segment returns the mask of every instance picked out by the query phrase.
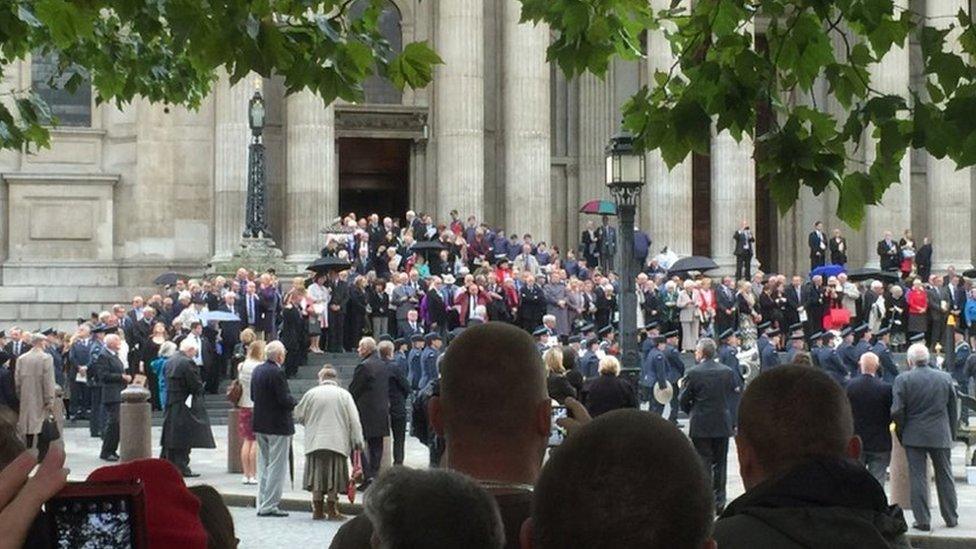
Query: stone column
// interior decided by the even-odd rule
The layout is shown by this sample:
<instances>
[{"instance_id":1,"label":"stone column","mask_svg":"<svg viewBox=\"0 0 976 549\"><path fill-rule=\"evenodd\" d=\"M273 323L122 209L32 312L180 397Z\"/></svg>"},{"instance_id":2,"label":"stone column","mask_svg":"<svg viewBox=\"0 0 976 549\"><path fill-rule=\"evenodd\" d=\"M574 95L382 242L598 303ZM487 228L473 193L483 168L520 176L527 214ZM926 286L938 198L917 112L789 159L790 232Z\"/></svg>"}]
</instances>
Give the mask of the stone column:
<instances>
[{"instance_id":1,"label":"stone column","mask_svg":"<svg viewBox=\"0 0 976 549\"><path fill-rule=\"evenodd\" d=\"M437 204L435 219L449 219L449 211L457 209L463 219L472 214L483 220L485 179L484 170L484 79L483 8L481 0L442 0L436 4L437 10L435 47L445 63L436 68L434 79L434 133L437 146L436 156Z\"/></svg>"},{"instance_id":2,"label":"stone column","mask_svg":"<svg viewBox=\"0 0 976 549\"><path fill-rule=\"evenodd\" d=\"M971 188L972 168L957 169L955 162L948 158L938 159L929 155L926 160L926 178L928 190L928 213L929 235L933 244L933 272L943 271L948 265L953 265L961 271L972 266L970 237L972 224L972 192ZM964 0L926 0L926 13L932 26L945 29L951 24L959 25L954 16L961 10L968 11L968 2ZM946 38L955 53L963 55L959 41L959 29L955 28ZM924 235L919 234L915 236L920 241Z\"/></svg>"},{"instance_id":3,"label":"stone column","mask_svg":"<svg viewBox=\"0 0 976 549\"><path fill-rule=\"evenodd\" d=\"M881 203L877 206L868 207L863 225L866 251L866 267L878 267L880 262L876 250L876 244L882 238L885 231L891 231L896 241L900 238L903 231L911 225L911 182L910 151L906 151L900 165L900 182L890 186L882 197ZM884 94L895 94L907 98L910 84L910 56L908 48L894 46L879 62L870 66L870 81L873 87ZM876 143L872 137L873 125L865 130L865 143L864 150L866 166L861 169L867 169L877 157ZM896 5L904 9L908 9L908 0L896 0ZM918 236L919 246L922 238Z\"/></svg>"},{"instance_id":4,"label":"stone column","mask_svg":"<svg viewBox=\"0 0 976 549\"><path fill-rule=\"evenodd\" d=\"M239 247L244 227L245 207L247 184L248 148L250 133L248 121L248 103L254 92L256 75L249 75L231 87L227 74L222 72L215 89L214 195L214 261L227 261Z\"/></svg>"},{"instance_id":5,"label":"stone column","mask_svg":"<svg viewBox=\"0 0 976 549\"><path fill-rule=\"evenodd\" d=\"M615 126L612 122L612 99L607 81L589 73L585 73L578 78L579 94L579 165L578 202L575 206L577 210L586 202L597 199L613 200L605 184L606 176L606 168L605 151ZM580 234L586 227L587 222L592 221L597 227L601 224L598 216L580 214L579 233L570 236L570 241L576 243L580 239Z\"/></svg>"},{"instance_id":6,"label":"stone column","mask_svg":"<svg viewBox=\"0 0 976 549\"><path fill-rule=\"evenodd\" d=\"M304 90L286 97L287 173L286 185L287 201L287 211L284 217L286 261L300 263L312 262L318 256L324 242L319 231L338 215L338 185L333 164L335 143L334 106L325 105L321 98L311 91Z\"/></svg>"},{"instance_id":7,"label":"stone column","mask_svg":"<svg viewBox=\"0 0 976 549\"><path fill-rule=\"evenodd\" d=\"M738 143L727 130L715 135L713 130L710 159L711 167L711 208L710 231L712 257L720 267L722 273L734 273L735 264L733 234L738 230L743 219L748 220L755 235L755 167L753 157L754 147L752 137L746 134Z\"/></svg>"},{"instance_id":8,"label":"stone column","mask_svg":"<svg viewBox=\"0 0 976 549\"><path fill-rule=\"evenodd\" d=\"M653 254L665 246L680 255L692 255L692 164L690 156L670 171L658 151L647 153L646 160L647 183L643 194L640 225L649 229L653 244ZM654 75L657 71L668 73L677 57L672 53L670 44L664 35L664 31L673 29L661 29L647 32L647 70L649 81L654 83ZM655 12L670 8L669 0L651 0L651 7Z\"/></svg>"},{"instance_id":9,"label":"stone column","mask_svg":"<svg viewBox=\"0 0 976 549\"><path fill-rule=\"evenodd\" d=\"M551 158L550 149L550 68L546 60L546 49L549 43L549 33L546 25L520 24L521 4L518 0L504 0L503 45L504 58L502 81L504 133L503 154L505 169L505 227L532 235L534 240L550 242L552 209L550 203L552 197L550 175Z\"/></svg>"}]
</instances>

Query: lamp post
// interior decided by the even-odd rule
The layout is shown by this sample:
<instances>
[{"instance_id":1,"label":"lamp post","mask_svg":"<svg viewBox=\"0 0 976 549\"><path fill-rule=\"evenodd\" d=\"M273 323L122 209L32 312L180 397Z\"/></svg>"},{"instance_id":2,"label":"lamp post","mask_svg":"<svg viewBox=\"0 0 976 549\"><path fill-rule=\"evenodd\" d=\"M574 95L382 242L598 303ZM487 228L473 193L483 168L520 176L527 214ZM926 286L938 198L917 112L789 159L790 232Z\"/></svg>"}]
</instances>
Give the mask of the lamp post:
<instances>
[{"instance_id":1,"label":"lamp post","mask_svg":"<svg viewBox=\"0 0 976 549\"><path fill-rule=\"evenodd\" d=\"M249 147L249 157L245 223L244 238L272 238L268 224L266 210L266 190L265 149L263 144L262 135L265 124L266 114L265 103L259 89L256 89L248 104L248 116L252 137ZM260 86L260 80L256 80L255 87Z\"/></svg>"},{"instance_id":2,"label":"lamp post","mask_svg":"<svg viewBox=\"0 0 976 549\"><path fill-rule=\"evenodd\" d=\"M630 133L622 132L612 137L606 149L606 184L616 203L620 226L620 265L619 326L622 368L640 368L640 360L637 339L637 304L635 284L634 245L634 227L636 206L645 182L645 161L643 153L634 149L634 138Z\"/></svg>"}]
</instances>

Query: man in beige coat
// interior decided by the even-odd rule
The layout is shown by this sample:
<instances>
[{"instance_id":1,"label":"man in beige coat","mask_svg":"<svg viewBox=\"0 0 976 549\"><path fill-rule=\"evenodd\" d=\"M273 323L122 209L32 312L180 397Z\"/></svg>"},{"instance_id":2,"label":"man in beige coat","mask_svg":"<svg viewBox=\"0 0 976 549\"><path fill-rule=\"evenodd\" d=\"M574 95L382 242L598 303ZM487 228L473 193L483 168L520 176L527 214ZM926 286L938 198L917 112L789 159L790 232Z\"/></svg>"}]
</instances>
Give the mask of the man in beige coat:
<instances>
[{"instance_id":1,"label":"man in beige coat","mask_svg":"<svg viewBox=\"0 0 976 549\"><path fill-rule=\"evenodd\" d=\"M55 381L52 357L43 350L47 344L45 336L35 333L31 338L32 349L18 359L15 375L15 384L20 404L18 424L18 431L24 438L27 448L36 447L37 436L41 431L44 420L51 414L55 396Z\"/></svg>"}]
</instances>

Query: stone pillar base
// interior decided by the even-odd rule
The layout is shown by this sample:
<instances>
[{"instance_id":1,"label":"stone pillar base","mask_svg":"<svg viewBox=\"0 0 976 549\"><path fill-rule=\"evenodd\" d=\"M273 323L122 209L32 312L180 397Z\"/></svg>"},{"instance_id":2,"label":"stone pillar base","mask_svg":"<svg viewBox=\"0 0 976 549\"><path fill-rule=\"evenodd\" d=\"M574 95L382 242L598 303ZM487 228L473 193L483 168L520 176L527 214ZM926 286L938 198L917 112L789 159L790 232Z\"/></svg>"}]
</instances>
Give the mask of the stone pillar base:
<instances>
[{"instance_id":1,"label":"stone pillar base","mask_svg":"<svg viewBox=\"0 0 976 549\"><path fill-rule=\"evenodd\" d=\"M240 247L227 262L216 260L211 263L208 273L212 274L233 275L237 269L242 267L260 273L273 268L280 275L294 272L294 268L285 262L282 251L278 248L274 240L270 238L256 238L246 237L241 240Z\"/></svg>"},{"instance_id":2,"label":"stone pillar base","mask_svg":"<svg viewBox=\"0 0 976 549\"><path fill-rule=\"evenodd\" d=\"M241 457L241 450L243 441L239 434L237 427L239 422L240 409L235 407L229 411L227 422L227 473L238 474L243 472Z\"/></svg>"},{"instance_id":3,"label":"stone pillar base","mask_svg":"<svg viewBox=\"0 0 976 549\"><path fill-rule=\"evenodd\" d=\"M894 432L891 432L892 446L891 457L889 466L890 478L889 503L898 505L904 509L911 509L910 496L910 483L906 452Z\"/></svg>"},{"instance_id":4,"label":"stone pillar base","mask_svg":"<svg viewBox=\"0 0 976 549\"><path fill-rule=\"evenodd\" d=\"M121 462L125 462L152 457L151 421L152 415L151 406L149 402L150 392L142 386L130 386L121 392L123 401L120 408L120 442L119 453Z\"/></svg>"}]
</instances>

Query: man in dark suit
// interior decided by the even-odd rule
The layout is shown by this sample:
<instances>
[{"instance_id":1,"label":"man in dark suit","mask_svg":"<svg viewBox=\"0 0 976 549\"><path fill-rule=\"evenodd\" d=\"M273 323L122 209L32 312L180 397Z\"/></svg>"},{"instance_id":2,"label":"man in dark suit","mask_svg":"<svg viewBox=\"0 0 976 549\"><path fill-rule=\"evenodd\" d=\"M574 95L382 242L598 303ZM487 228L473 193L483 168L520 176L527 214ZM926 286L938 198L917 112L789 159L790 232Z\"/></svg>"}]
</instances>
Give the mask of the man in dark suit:
<instances>
[{"instance_id":1,"label":"man in dark suit","mask_svg":"<svg viewBox=\"0 0 976 549\"><path fill-rule=\"evenodd\" d=\"M846 388L847 396L850 401L854 424L854 432L862 440L862 450L860 460L879 483L884 487L887 468L890 461L892 443L889 428L891 421L892 387L878 376L879 357L869 351L860 357L860 374L850 381Z\"/></svg>"},{"instance_id":2,"label":"man in dark suit","mask_svg":"<svg viewBox=\"0 0 976 549\"><path fill-rule=\"evenodd\" d=\"M598 374L599 357L596 352L599 347L600 341L596 337L586 340L586 351L580 361L580 372L585 379L590 379L594 377Z\"/></svg>"},{"instance_id":3,"label":"man in dark suit","mask_svg":"<svg viewBox=\"0 0 976 549\"><path fill-rule=\"evenodd\" d=\"M252 282L247 285L242 298L240 306L240 314L242 321L242 325L253 330L260 336L261 323L264 313L260 298L256 292L257 288L257 284Z\"/></svg>"},{"instance_id":4,"label":"man in dark suit","mask_svg":"<svg viewBox=\"0 0 976 549\"><path fill-rule=\"evenodd\" d=\"M784 289L784 294L787 301L784 310L784 321L786 325L791 326L800 323L800 311L804 309L805 303L804 294L803 279L799 276L793 276L790 285Z\"/></svg>"},{"instance_id":5,"label":"man in dark suit","mask_svg":"<svg viewBox=\"0 0 976 549\"><path fill-rule=\"evenodd\" d=\"M432 277L426 293L426 308L431 330L441 333L443 338L448 328L449 319L447 307L444 300L440 277Z\"/></svg>"},{"instance_id":6,"label":"man in dark suit","mask_svg":"<svg viewBox=\"0 0 976 549\"><path fill-rule=\"evenodd\" d=\"M392 435L393 465L402 465L404 460L404 447L405 443L407 414L406 403L411 390L407 375L406 361L402 353L393 353L400 346L389 340L378 343L378 349L381 357L386 364L389 374L389 412ZM397 343L403 345L407 343L403 340L398 338Z\"/></svg>"},{"instance_id":7,"label":"man in dark suit","mask_svg":"<svg viewBox=\"0 0 976 549\"><path fill-rule=\"evenodd\" d=\"M18 327L14 327L10 329L9 337L10 341L6 345L4 349L11 357L10 360L9 365L11 372L15 371L17 358L27 352L32 348L31 345L23 340L23 331Z\"/></svg>"},{"instance_id":8,"label":"man in dark suit","mask_svg":"<svg viewBox=\"0 0 976 549\"><path fill-rule=\"evenodd\" d=\"M943 346L947 346L945 339L945 333L947 316L951 302L948 290L943 284L943 277L936 275L932 275L926 288L928 316L927 344L931 350L937 343Z\"/></svg>"},{"instance_id":9,"label":"man in dark suit","mask_svg":"<svg viewBox=\"0 0 976 549\"><path fill-rule=\"evenodd\" d=\"M958 524L957 501L951 466L951 448L953 444L957 409L957 399L951 375L931 367L929 351L922 345L916 343L907 350L907 359L910 370L898 376L894 382L891 415L896 427L896 434L905 448L909 469L911 492L911 504L915 522L912 527L926 532L931 529L929 506L929 490L927 468L927 460L931 459L934 470L940 510L947 527L954 527Z\"/></svg>"},{"instance_id":10,"label":"man in dark suit","mask_svg":"<svg viewBox=\"0 0 976 549\"><path fill-rule=\"evenodd\" d=\"M731 277L727 276L722 279L721 284L717 287L715 293L716 305L715 328L714 333L719 334L723 333L727 330L734 328L736 315L737 303L734 285L734 281Z\"/></svg>"},{"instance_id":11,"label":"man in dark suit","mask_svg":"<svg viewBox=\"0 0 976 549\"><path fill-rule=\"evenodd\" d=\"M90 404L88 383L84 381L79 381L79 375L82 380L86 379L86 375L82 375L82 372L87 372L91 359L91 348L93 343L90 326L85 323L78 327L77 337L68 350L68 366L67 381L70 385L72 398L69 413L70 417L77 419L88 417L90 413Z\"/></svg>"},{"instance_id":12,"label":"man in dark suit","mask_svg":"<svg viewBox=\"0 0 976 549\"><path fill-rule=\"evenodd\" d=\"M93 338L90 351L90 358L87 373L87 381L90 399L91 411L89 421L90 437L102 437L105 421L102 404L102 394L99 370L100 363L99 358L104 350L104 339L107 335L114 334L118 329L113 326L99 325L92 330Z\"/></svg>"},{"instance_id":13,"label":"man in dark suit","mask_svg":"<svg viewBox=\"0 0 976 549\"><path fill-rule=\"evenodd\" d=\"M117 452L119 443L119 415L121 400L121 392L132 379L130 375L125 373L124 366L118 355L121 348L121 338L115 334L111 334L105 337L105 348L98 358L98 375L101 386L101 405L105 422L100 457L104 461L118 461L119 457Z\"/></svg>"},{"instance_id":14,"label":"man in dark suit","mask_svg":"<svg viewBox=\"0 0 976 549\"><path fill-rule=\"evenodd\" d=\"M716 509L719 513L724 509L726 496L726 467L729 439L734 434L729 402L739 388L730 369L714 360L716 351L715 342L709 338L701 338L697 344L696 359L700 363L686 371L684 384L679 397L681 409L690 415L689 435L696 450L704 464L707 476L714 492Z\"/></svg>"},{"instance_id":15,"label":"man in dark suit","mask_svg":"<svg viewBox=\"0 0 976 549\"><path fill-rule=\"evenodd\" d=\"M378 474L383 453L383 438L390 435L390 417L389 374L386 363L382 360L376 349L376 341L368 337L360 340L357 352L362 360L355 370L349 389L356 403L368 449L366 463L364 467L364 482L362 488L367 487Z\"/></svg>"},{"instance_id":16,"label":"man in dark suit","mask_svg":"<svg viewBox=\"0 0 976 549\"><path fill-rule=\"evenodd\" d=\"M817 267L824 265L828 248L828 244L826 235L823 229L822 221L818 221L814 223L814 228L808 236L808 243L811 271Z\"/></svg>"},{"instance_id":17,"label":"man in dark suit","mask_svg":"<svg viewBox=\"0 0 976 549\"><path fill-rule=\"evenodd\" d=\"M897 242L894 240L890 231L885 231L883 239L878 242L876 249L879 259L880 268L884 271L897 271L900 265L901 253Z\"/></svg>"},{"instance_id":18,"label":"man in dark suit","mask_svg":"<svg viewBox=\"0 0 976 549\"><path fill-rule=\"evenodd\" d=\"M735 232L733 236L734 244L734 254L736 261L735 279L739 280L751 278L751 263L754 253L754 248L755 238L749 227L748 220L742 220L740 229Z\"/></svg>"},{"instance_id":19,"label":"man in dark suit","mask_svg":"<svg viewBox=\"0 0 976 549\"><path fill-rule=\"evenodd\" d=\"M346 311L350 296L350 290L347 281L338 273L330 271L328 285L331 289L331 296L328 308L328 351L332 353L343 352L344 330Z\"/></svg>"},{"instance_id":20,"label":"man in dark suit","mask_svg":"<svg viewBox=\"0 0 976 549\"><path fill-rule=\"evenodd\" d=\"M534 276L530 273L524 273L524 283L519 292L519 304L518 315L519 325L527 331L531 332L542 323L542 318L545 313L546 305L546 301L544 293L541 287L537 284Z\"/></svg>"},{"instance_id":21,"label":"man in dark suit","mask_svg":"<svg viewBox=\"0 0 976 549\"><path fill-rule=\"evenodd\" d=\"M235 314L243 320L237 322L231 321L219 322L219 328L221 347L221 353L218 358L219 364L217 369L221 372L225 372L228 378L236 378L236 370L231 367L234 350L240 340L240 335L244 318L246 313L237 301L237 294L229 291L224 294L223 302L217 307L217 311Z\"/></svg>"},{"instance_id":22,"label":"man in dark suit","mask_svg":"<svg viewBox=\"0 0 976 549\"><path fill-rule=\"evenodd\" d=\"M418 318L418 312L414 309L407 311L407 317L401 322L397 322L397 337L410 339L414 334L424 334L424 329Z\"/></svg>"},{"instance_id":23,"label":"man in dark suit","mask_svg":"<svg viewBox=\"0 0 976 549\"><path fill-rule=\"evenodd\" d=\"M287 515L279 507L288 465L288 459L294 427L292 412L297 403L290 392L283 369L286 353L284 345L278 340L267 344L266 352L268 360L253 370L251 380L251 396L253 403L253 426L258 446L258 476L259 482L256 506L258 516L282 517Z\"/></svg>"},{"instance_id":24,"label":"man in dark suit","mask_svg":"<svg viewBox=\"0 0 976 549\"><path fill-rule=\"evenodd\" d=\"M930 276L932 264L933 247L928 236L923 238L923 243L916 252L915 260L916 268L918 276L925 280Z\"/></svg>"}]
</instances>

